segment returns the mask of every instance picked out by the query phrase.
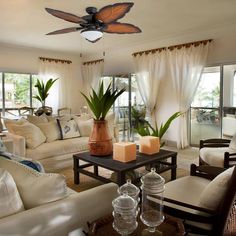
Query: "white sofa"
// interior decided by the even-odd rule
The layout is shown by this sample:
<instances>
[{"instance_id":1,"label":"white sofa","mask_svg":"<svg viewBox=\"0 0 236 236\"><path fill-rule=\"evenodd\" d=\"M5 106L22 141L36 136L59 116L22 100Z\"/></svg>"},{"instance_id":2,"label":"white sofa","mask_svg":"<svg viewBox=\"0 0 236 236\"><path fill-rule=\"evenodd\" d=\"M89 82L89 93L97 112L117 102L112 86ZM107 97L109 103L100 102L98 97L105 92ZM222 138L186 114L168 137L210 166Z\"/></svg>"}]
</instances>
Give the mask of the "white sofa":
<instances>
[{"instance_id":1,"label":"white sofa","mask_svg":"<svg viewBox=\"0 0 236 236\"><path fill-rule=\"evenodd\" d=\"M5 212L6 216L0 218L0 235L29 236L52 236L54 235L61 236L71 235L69 236L79 236L84 235L82 231L87 231L87 222L91 222L112 212L112 201L117 195L117 185L113 183L106 184L80 193L78 193L66 187L64 178L58 174L50 174L40 173L11 160L8 160L0 156L0 170L6 170L12 176L17 188L25 209L19 211L7 216L6 209L7 200L3 193L0 194L4 199L1 200L0 207L1 214ZM9 182L4 180L1 175L0 182L0 187ZM11 206L16 202L10 202L13 197L12 195L8 198Z\"/></svg>"},{"instance_id":2,"label":"white sofa","mask_svg":"<svg viewBox=\"0 0 236 236\"><path fill-rule=\"evenodd\" d=\"M87 116L79 117L73 117L78 125L79 131L80 136L74 135L75 137L65 139L61 140L57 135L59 135L59 130L54 130L58 128L56 128L56 123L55 118L49 117L39 117L29 116L26 121L33 125L38 127L31 126L28 132L26 128L30 125L25 123L26 120L22 119L14 122L10 121L5 122L5 124L8 129L8 138L12 139L14 144L14 154L31 159L39 161L42 163L47 173L48 172L54 172L60 169L72 166L73 160L72 156L76 153L88 150L88 142L89 136L91 132L93 123L93 119ZM118 140L118 131L115 125L114 120L114 114L111 114L108 118L108 124L110 132L114 142ZM42 131L46 137L45 139L38 134ZM52 124L53 126L48 128L48 124ZM61 118L61 120L67 120L68 118ZM35 145L34 140L39 145ZM37 141L41 139L41 143ZM30 138L26 137L30 135ZM31 144L33 139L33 145Z\"/></svg>"}]
</instances>

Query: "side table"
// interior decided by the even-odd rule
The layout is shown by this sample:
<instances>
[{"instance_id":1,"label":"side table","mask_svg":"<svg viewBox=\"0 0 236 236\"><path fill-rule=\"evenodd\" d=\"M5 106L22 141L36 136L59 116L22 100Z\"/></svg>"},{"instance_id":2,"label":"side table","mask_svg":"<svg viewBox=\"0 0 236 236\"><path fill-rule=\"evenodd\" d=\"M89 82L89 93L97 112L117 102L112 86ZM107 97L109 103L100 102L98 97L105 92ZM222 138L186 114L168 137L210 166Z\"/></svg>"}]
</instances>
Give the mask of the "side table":
<instances>
[{"instance_id":1,"label":"side table","mask_svg":"<svg viewBox=\"0 0 236 236\"><path fill-rule=\"evenodd\" d=\"M86 234L89 236L108 236L106 235L113 236L121 236L113 229L112 225L113 221L113 217L112 215L108 215L108 216L103 217L89 224L89 232ZM167 216L165 216L165 220L164 221L161 225L157 227L158 230L162 232L162 236L184 236L185 234L185 230L183 224L180 220L173 217ZM138 223L138 227L137 228L130 236L141 236L142 231L148 227L143 224L138 215L137 219Z\"/></svg>"}]
</instances>

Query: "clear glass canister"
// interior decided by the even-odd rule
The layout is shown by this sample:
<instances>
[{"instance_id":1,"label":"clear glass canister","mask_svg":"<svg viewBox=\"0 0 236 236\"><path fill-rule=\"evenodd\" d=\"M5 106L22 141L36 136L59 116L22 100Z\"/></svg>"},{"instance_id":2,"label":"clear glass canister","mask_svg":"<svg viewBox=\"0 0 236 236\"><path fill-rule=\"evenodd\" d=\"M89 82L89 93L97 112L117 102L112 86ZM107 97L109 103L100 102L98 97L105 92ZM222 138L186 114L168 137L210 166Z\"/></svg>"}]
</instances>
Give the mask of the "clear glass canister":
<instances>
[{"instance_id":1,"label":"clear glass canister","mask_svg":"<svg viewBox=\"0 0 236 236\"><path fill-rule=\"evenodd\" d=\"M113 215L114 219L113 223L113 227L118 233L122 235L126 235L130 234L136 229L138 224L136 219L137 217L137 201L132 198L133 197L128 196L127 192L125 192L125 193L118 197L112 201L113 211Z\"/></svg>"},{"instance_id":2,"label":"clear glass canister","mask_svg":"<svg viewBox=\"0 0 236 236\"><path fill-rule=\"evenodd\" d=\"M140 217L143 223L148 226L147 230L150 232L155 232L155 228L162 223L164 219L163 210L163 196L165 180L158 174L156 172L155 168L152 168L150 173L147 174L141 178L142 186L141 185L142 193L142 200L141 213Z\"/></svg>"},{"instance_id":3,"label":"clear glass canister","mask_svg":"<svg viewBox=\"0 0 236 236\"><path fill-rule=\"evenodd\" d=\"M140 191L138 187L137 187L133 184L132 184L130 179L127 179L127 182L123 185L118 188L118 194L121 195L126 192L128 195L138 202L139 202L139 195Z\"/></svg>"}]
</instances>

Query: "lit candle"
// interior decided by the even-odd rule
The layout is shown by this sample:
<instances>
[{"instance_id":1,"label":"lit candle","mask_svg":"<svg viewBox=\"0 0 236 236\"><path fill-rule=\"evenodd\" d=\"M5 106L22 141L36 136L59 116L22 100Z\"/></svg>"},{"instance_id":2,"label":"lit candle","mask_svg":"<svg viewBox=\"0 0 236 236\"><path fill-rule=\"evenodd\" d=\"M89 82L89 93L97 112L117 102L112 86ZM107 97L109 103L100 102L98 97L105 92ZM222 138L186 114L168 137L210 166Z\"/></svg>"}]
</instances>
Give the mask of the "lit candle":
<instances>
[{"instance_id":1,"label":"lit candle","mask_svg":"<svg viewBox=\"0 0 236 236\"><path fill-rule=\"evenodd\" d=\"M158 137L150 136L142 136L141 138L140 136L139 143L139 152L142 153L150 155L154 154L159 152L160 148L160 144L159 139Z\"/></svg>"},{"instance_id":2,"label":"lit candle","mask_svg":"<svg viewBox=\"0 0 236 236\"><path fill-rule=\"evenodd\" d=\"M118 142L113 144L113 159L118 161L125 162L129 162L135 160L136 160L136 144L131 142Z\"/></svg>"}]
</instances>

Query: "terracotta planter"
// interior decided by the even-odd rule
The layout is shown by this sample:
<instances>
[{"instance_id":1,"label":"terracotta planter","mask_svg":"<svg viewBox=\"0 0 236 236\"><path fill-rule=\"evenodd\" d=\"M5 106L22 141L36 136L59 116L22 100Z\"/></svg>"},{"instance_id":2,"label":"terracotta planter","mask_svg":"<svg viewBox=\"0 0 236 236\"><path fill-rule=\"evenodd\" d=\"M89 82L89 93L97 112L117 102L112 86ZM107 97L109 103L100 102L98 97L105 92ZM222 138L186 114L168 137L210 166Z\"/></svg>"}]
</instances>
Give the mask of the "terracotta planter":
<instances>
[{"instance_id":1,"label":"terracotta planter","mask_svg":"<svg viewBox=\"0 0 236 236\"><path fill-rule=\"evenodd\" d=\"M89 150L91 155L98 156L106 156L112 154L113 149L113 145L111 136L110 136L107 124L107 121L94 120L94 123L92 132L89 138Z\"/></svg>"}]
</instances>

